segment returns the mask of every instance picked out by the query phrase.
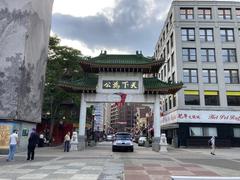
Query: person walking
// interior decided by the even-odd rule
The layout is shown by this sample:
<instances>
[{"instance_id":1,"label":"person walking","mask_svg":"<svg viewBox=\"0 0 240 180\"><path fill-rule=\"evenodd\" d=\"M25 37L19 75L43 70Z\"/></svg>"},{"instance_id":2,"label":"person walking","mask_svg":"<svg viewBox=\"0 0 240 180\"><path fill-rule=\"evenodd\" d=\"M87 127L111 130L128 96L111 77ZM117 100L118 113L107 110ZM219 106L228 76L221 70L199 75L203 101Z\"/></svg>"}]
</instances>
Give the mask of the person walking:
<instances>
[{"instance_id":1,"label":"person walking","mask_svg":"<svg viewBox=\"0 0 240 180\"><path fill-rule=\"evenodd\" d=\"M36 134L36 129L34 128L32 128L32 131L28 140L28 149L27 156L27 160L34 160L34 156L35 152L34 153L36 145L39 143L39 137L37 133Z\"/></svg>"},{"instance_id":2,"label":"person walking","mask_svg":"<svg viewBox=\"0 0 240 180\"><path fill-rule=\"evenodd\" d=\"M69 132L65 135L64 140L64 152L69 152L70 146L70 132Z\"/></svg>"},{"instance_id":3,"label":"person walking","mask_svg":"<svg viewBox=\"0 0 240 180\"><path fill-rule=\"evenodd\" d=\"M17 130L13 130L13 132L10 136L9 143L9 148L8 159L7 157L6 161L12 161L14 160L14 156L16 151L16 147L18 143L18 136L17 132L18 134Z\"/></svg>"},{"instance_id":4,"label":"person walking","mask_svg":"<svg viewBox=\"0 0 240 180\"><path fill-rule=\"evenodd\" d=\"M215 144L215 136L212 136L210 140L208 142L211 147L211 151L210 154L215 155L215 147L216 149Z\"/></svg>"}]
</instances>

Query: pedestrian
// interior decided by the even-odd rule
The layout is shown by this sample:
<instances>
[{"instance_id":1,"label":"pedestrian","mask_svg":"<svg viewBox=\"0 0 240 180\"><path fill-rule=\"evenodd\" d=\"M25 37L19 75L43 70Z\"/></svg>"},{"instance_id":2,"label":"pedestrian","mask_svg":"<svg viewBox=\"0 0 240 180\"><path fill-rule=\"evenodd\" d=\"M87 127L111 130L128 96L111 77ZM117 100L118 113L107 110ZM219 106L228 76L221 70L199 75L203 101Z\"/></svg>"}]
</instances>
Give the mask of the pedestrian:
<instances>
[{"instance_id":1,"label":"pedestrian","mask_svg":"<svg viewBox=\"0 0 240 180\"><path fill-rule=\"evenodd\" d=\"M65 135L64 140L64 152L69 152L70 146L70 132L69 132Z\"/></svg>"},{"instance_id":2,"label":"pedestrian","mask_svg":"<svg viewBox=\"0 0 240 180\"><path fill-rule=\"evenodd\" d=\"M9 143L9 148L8 159L7 157L6 161L12 161L14 160L14 156L16 151L16 147L18 143L18 136L17 132L18 134L17 130L13 130L13 132L10 136Z\"/></svg>"},{"instance_id":3,"label":"pedestrian","mask_svg":"<svg viewBox=\"0 0 240 180\"><path fill-rule=\"evenodd\" d=\"M39 147L44 147L44 137L43 133L40 133L39 138L38 148Z\"/></svg>"},{"instance_id":4,"label":"pedestrian","mask_svg":"<svg viewBox=\"0 0 240 180\"><path fill-rule=\"evenodd\" d=\"M37 133L36 134L36 129L34 128L32 128L32 131L28 140L28 149L27 156L27 160L34 160L34 156L35 152L34 153L36 145L39 143L39 137Z\"/></svg>"},{"instance_id":5,"label":"pedestrian","mask_svg":"<svg viewBox=\"0 0 240 180\"><path fill-rule=\"evenodd\" d=\"M215 136L212 136L210 140L209 139L208 143L211 147L211 153L209 154L215 155L215 147L216 149L215 144Z\"/></svg>"}]
</instances>

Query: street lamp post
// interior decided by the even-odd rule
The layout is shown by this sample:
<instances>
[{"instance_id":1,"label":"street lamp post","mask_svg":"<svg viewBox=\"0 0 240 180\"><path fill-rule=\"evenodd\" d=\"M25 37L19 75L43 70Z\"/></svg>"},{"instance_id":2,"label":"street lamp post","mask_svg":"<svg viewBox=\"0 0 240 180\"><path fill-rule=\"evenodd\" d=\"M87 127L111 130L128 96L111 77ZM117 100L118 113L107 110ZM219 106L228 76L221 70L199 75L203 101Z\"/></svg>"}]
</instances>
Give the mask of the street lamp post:
<instances>
[{"instance_id":1,"label":"street lamp post","mask_svg":"<svg viewBox=\"0 0 240 180\"><path fill-rule=\"evenodd\" d=\"M94 126L95 126L95 113L93 111L92 116L92 141L95 141Z\"/></svg>"},{"instance_id":2,"label":"street lamp post","mask_svg":"<svg viewBox=\"0 0 240 180\"><path fill-rule=\"evenodd\" d=\"M145 145L147 147L151 146L150 145L149 140L149 118L148 120L149 116L149 113L146 113L146 117L147 131L147 135L146 133L147 137L146 140L147 138Z\"/></svg>"}]
</instances>

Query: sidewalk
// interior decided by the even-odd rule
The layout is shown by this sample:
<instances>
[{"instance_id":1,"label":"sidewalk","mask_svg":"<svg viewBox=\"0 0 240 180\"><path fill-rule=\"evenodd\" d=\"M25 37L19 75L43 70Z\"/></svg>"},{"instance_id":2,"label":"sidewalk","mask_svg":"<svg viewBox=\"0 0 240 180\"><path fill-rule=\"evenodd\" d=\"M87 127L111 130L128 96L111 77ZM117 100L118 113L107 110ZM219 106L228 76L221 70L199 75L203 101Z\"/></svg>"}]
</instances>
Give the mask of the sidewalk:
<instances>
[{"instance_id":1,"label":"sidewalk","mask_svg":"<svg viewBox=\"0 0 240 180\"><path fill-rule=\"evenodd\" d=\"M216 156L209 155L209 149L170 149L168 153L153 152L151 148L139 147L136 146L134 152L111 152L111 142L103 142L94 147L90 147L83 151L64 153L62 148L58 147L54 148L50 147L36 149L36 157L34 161L26 161L26 153L17 153L15 162L5 162L6 156L0 156L0 180L21 179L69 179L73 180L77 179L82 180L119 180L123 179L128 180L136 180L170 179L171 175L192 176L240 176L240 148L224 149L217 149Z\"/></svg>"}]
</instances>

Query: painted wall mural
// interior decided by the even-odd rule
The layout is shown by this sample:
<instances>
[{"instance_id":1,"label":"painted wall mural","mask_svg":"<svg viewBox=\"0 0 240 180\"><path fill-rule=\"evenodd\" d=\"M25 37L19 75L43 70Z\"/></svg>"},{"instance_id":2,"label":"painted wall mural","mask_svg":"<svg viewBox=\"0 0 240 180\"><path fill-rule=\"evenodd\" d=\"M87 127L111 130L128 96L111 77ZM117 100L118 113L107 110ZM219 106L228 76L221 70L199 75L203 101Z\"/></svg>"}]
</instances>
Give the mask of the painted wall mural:
<instances>
[{"instance_id":1,"label":"painted wall mural","mask_svg":"<svg viewBox=\"0 0 240 180\"><path fill-rule=\"evenodd\" d=\"M0 149L8 149L9 145L9 143L10 133L12 129L12 125L8 124L0 124Z\"/></svg>"}]
</instances>

